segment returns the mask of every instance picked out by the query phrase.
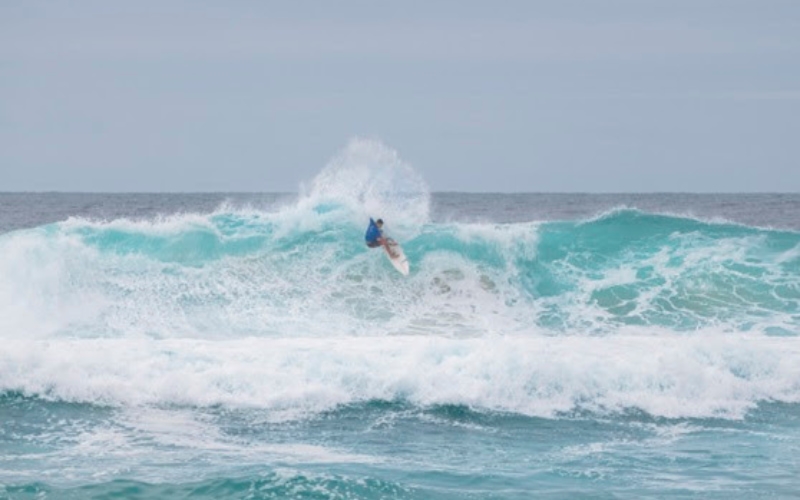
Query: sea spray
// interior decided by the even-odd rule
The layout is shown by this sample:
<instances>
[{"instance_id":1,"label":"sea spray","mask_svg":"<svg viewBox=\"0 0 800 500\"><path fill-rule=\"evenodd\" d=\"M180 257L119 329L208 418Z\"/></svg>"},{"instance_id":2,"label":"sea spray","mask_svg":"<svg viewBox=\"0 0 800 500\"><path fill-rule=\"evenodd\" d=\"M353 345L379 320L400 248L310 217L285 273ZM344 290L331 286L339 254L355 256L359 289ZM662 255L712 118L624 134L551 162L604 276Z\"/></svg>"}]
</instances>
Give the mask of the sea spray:
<instances>
[{"instance_id":1,"label":"sea spray","mask_svg":"<svg viewBox=\"0 0 800 500\"><path fill-rule=\"evenodd\" d=\"M398 153L377 140L355 138L315 177L310 186L302 188L297 207L303 212L325 213L335 211L335 216L349 221L357 225L365 225L364 220L370 217L383 218L398 237L409 238L429 219L430 194L426 182L409 164L400 159ZM336 208L344 208L341 213Z\"/></svg>"}]
</instances>

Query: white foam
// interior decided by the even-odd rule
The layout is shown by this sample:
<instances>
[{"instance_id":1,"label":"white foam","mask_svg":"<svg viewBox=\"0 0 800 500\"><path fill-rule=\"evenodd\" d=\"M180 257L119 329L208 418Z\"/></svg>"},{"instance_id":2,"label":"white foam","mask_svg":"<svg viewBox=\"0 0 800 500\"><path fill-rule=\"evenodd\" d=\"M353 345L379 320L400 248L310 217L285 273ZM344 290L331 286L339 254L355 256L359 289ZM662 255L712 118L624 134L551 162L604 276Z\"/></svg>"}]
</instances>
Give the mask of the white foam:
<instances>
[{"instance_id":1,"label":"white foam","mask_svg":"<svg viewBox=\"0 0 800 500\"><path fill-rule=\"evenodd\" d=\"M65 323L93 324L106 299L95 289L75 284L93 280L101 270L84 264L96 260L96 252L82 244L78 238L63 234L52 235L42 229L15 232L0 239L0 337L23 334L29 337L39 337L48 335L57 330Z\"/></svg>"},{"instance_id":2,"label":"white foam","mask_svg":"<svg viewBox=\"0 0 800 500\"><path fill-rule=\"evenodd\" d=\"M240 339L227 341L124 339L9 340L0 353L0 389L62 400L126 406L167 405L250 407L266 409L277 419L300 418L343 405L374 400L404 400L419 405L459 404L481 409L550 417L577 410L618 412L636 408L657 416L741 418L760 401L800 402L800 339L709 332L690 336L653 334L592 337L497 336L461 339L414 336L345 337L290 339Z\"/></svg>"}]
</instances>

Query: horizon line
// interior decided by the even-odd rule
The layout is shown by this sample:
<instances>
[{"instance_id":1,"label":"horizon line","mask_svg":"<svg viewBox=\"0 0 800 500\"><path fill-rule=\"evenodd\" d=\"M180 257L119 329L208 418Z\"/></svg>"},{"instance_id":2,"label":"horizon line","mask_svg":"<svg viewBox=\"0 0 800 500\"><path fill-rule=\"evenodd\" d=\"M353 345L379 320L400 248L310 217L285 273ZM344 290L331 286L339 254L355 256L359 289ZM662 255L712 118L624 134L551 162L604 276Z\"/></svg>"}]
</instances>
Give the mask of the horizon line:
<instances>
[{"instance_id":1,"label":"horizon line","mask_svg":"<svg viewBox=\"0 0 800 500\"><path fill-rule=\"evenodd\" d=\"M477 195L668 195L680 194L685 195L781 195L800 194L800 191L483 191L431 190L428 194L454 194ZM20 190L8 191L0 190L0 195L21 194L54 194L115 195L190 195L213 194L238 195L299 195L300 191L106 191L52 190Z\"/></svg>"}]
</instances>

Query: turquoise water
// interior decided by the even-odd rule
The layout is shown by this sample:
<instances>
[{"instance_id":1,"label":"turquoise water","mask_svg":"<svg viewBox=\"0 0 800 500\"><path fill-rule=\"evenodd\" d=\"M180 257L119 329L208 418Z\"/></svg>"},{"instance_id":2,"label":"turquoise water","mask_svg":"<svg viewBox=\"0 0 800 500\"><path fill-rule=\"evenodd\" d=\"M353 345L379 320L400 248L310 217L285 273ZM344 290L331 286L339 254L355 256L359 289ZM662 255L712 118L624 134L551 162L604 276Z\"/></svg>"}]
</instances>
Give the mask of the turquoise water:
<instances>
[{"instance_id":1,"label":"turquoise water","mask_svg":"<svg viewBox=\"0 0 800 500\"><path fill-rule=\"evenodd\" d=\"M233 498L796 498L800 487L800 242L797 195L553 195L429 194L415 175L398 165L382 172L403 177L407 190L390 191L370 173L356 175L344 162L329 167L300 195L187 195L1 194L0 269L0 498ZM362 238L369 215L382 216L411 261L411 275L401 277L379 251L366 250Z\"/></svg>"}]
</instances>

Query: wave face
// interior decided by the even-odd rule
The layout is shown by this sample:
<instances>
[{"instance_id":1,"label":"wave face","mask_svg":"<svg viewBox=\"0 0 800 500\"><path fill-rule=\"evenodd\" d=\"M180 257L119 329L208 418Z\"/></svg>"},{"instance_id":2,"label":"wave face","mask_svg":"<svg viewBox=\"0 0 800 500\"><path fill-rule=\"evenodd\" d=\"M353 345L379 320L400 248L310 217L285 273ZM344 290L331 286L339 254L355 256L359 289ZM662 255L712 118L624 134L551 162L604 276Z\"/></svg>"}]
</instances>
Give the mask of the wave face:
<instances>
[{"instance_id":1,"label":"wave face","mask_svg":"<svg viewBox=\"0 0 800 500\"><path fill-rule=\"evenodd\" d=\"M741 331L754 329L765 332L786 333L797 331L800 293L800 234L645 213L634 210L619 210L587 222L546 224L541 227L536 258L520 261L520 283L531 296L543 298L546 312L538 317L540 323L552 326L583 327L603 331L614 325L658 326L685 331L711 326Z\"/></svg>"},{"instance_id":2,"label":"wave face","mask_svg":"<svg viewBox=\"0 0 800 500\"><path fill-rule=\"evenodd\" d=\"M211 213L187 213L155 218L101 220L78 218L0 235L0 338L0 391L71 401L116 405L163 404L265 408L281 419L371 400L404 401L421 405L451 404L549 417L576 411L614 412L635 409L666 417L742 416L761 401L800 402L800 234L619 208L586 220L509 223L431 222L426 184L390 150L371 141L354 141L296 200L266 209L219 208ZM362 240L368 216L383 216L390 234L403 244L413 270L408 278L397 274L379 250L368 250Z\"/></svg>"}]
</instances>

